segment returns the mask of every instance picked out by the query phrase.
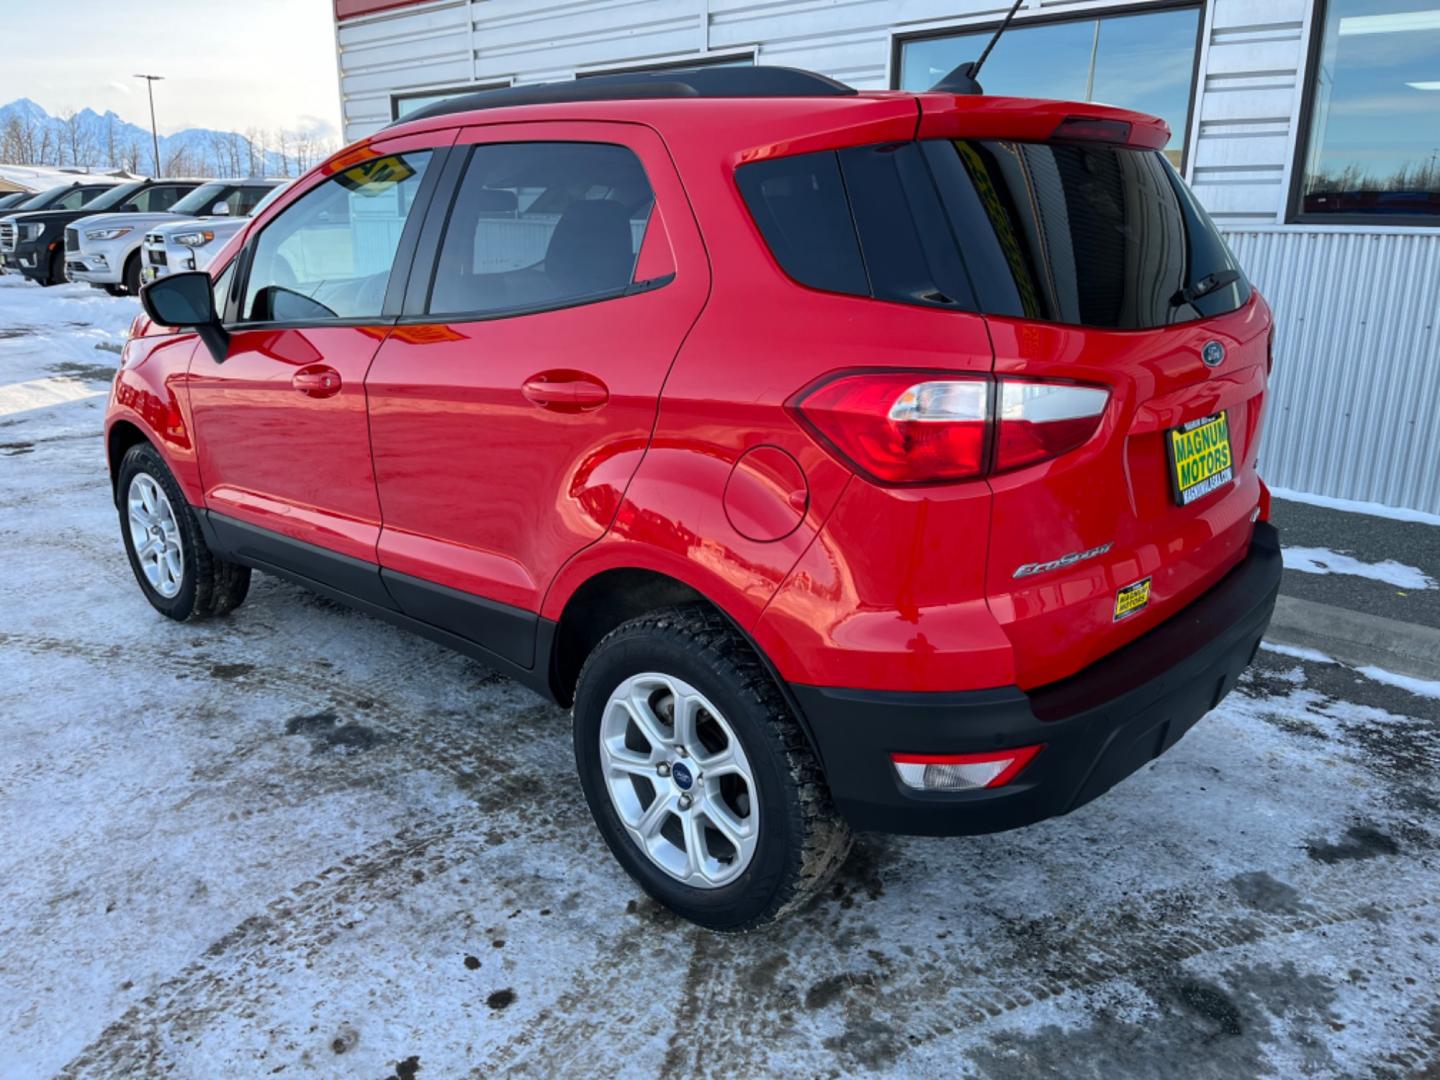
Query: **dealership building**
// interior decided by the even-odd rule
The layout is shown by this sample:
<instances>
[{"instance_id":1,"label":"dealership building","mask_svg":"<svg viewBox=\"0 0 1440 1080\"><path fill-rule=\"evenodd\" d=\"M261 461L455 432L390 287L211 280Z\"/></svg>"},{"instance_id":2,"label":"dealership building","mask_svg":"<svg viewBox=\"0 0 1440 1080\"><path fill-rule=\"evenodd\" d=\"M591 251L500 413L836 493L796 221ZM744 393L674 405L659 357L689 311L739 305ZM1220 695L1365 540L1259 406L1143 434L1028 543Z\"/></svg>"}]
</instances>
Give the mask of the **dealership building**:
<instances>
[{"instance_id":1,"label":"dealership building","mask_svg":"<svg viewBox=\"0 0 1440 1080\"><path fill-rule=\"evenodd\" d=\"M1025 0L980 78L988 93L1100 101L1155 113L1174 133L1165 152L1182 172L1278 315L1273 404L1260 463L1265 477L1278 488L1440 514L1440 39L1440 0ZM1009 5L996 0L335 0L338 63L346 138L365 137L426 104L468 91L618 72L704 65L783 65L815 70L861 89L926 89L957 64L977 56Z\"/></svg>"}]
</instances>

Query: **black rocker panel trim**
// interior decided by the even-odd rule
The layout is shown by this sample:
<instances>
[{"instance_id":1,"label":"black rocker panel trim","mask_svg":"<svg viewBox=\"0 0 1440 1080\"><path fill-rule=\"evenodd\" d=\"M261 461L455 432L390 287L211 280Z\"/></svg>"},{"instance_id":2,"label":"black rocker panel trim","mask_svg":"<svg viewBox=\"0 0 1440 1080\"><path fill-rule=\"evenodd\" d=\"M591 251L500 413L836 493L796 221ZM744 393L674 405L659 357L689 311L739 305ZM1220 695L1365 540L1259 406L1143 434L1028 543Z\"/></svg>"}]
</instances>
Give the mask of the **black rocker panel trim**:
<instances>
[{"instance_id":1,"label":"black rocker panel trim","mask_svg":"<svg viewBox=\"0 0 1440 1080\"><path fill-rule=\"evenodd\" d=\"M486 599L425 580L382 568L379 573L385 588L402 612L414 618L475 642L528 669L535 665L535 629L540 616L532 612Z\"/></svg>"}]
</instances>

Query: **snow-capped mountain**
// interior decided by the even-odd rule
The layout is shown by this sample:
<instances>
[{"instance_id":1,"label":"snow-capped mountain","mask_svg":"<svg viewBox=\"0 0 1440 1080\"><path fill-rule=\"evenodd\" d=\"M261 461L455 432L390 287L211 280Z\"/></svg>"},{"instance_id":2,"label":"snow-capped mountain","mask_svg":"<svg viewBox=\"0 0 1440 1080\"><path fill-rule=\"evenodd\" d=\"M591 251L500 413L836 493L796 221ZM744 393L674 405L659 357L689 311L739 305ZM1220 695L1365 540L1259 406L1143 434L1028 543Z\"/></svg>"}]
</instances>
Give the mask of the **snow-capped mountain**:
<instances>
[{"instance_id":1,"label":"snow-capped mountain","mask_svg":"<svg viewBox=\"0 0 1440 1080\"><path fill-rule=\"evenodd\" d=\"M23 97L0 107L0 161L17 164L119 170L148 175L156 169L150 128L128 122L109 109L102 114L88 108L53 116L35 101ZM296 175L316 162L331 148L330 141L312 132L250 130L245 133L190 128L160 138L160 164L165 175Z\"/></svg>"}]
</instances>

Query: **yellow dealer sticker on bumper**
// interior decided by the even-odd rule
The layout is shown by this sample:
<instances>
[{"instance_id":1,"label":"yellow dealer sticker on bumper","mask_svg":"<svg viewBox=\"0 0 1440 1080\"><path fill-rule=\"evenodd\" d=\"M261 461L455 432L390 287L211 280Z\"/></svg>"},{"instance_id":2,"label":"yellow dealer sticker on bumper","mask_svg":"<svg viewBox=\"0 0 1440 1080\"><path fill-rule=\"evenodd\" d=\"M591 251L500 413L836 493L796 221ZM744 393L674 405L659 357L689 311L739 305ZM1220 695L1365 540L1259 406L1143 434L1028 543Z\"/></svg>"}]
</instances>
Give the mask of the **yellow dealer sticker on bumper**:
<instances>
[{"instance_id":1,"label":"yellow dealer sticker on bumper","mask_svg":"<svg viewBox=\"0 0 1440 1080\"><path fill-rule=\"evenodd\" d=\"M1147 577L1139 581L1121 588L1116 595L1114 614L1114 621L1118 621L1146 607L1150 598L1151 578Z\"/></svg>"}]
</instances>

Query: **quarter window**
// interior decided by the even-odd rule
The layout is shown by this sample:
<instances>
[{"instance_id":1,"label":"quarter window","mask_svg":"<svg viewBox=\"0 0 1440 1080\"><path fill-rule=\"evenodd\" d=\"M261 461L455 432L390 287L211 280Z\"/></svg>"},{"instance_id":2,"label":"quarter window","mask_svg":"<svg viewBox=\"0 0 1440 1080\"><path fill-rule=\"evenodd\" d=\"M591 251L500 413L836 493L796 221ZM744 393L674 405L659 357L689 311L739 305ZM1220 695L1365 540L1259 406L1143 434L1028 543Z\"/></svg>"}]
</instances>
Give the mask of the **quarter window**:
<instances>
[{"instance_id":1,"label":"quarter window","mask_svg":"<svg viewBox=\"0 0 1440 1080\"><path fill-rule=\"evenodd\" d=\"M538 142L484 145L475 147L453 202L427 308L432 315L492 314L556 307L616 295L628 287L655 199L638 157L624 146L595 143Z\"/></svg>"},{"instance_id":2,"label":"quarter window","mask_svg":"<svg viewBox=\"0 0 1440 1080\"><path fill-rule=\"evenodd\" d=\"M1440 4L1433 0L1331 0L1325 6L1317 53L1311 66L1309 123L1297 207L1300 217L1318 220L1419 218L1424 223L1440 224L1440 66Z\"/></svg>"},{"instance_id":3,"label":"quarter window","mask_svg":"<svg viewBox=\"0 0 1440 1080\"><path fill-rule=\"evenodd\" d=\"M1169 124L1172 134L1164 153L1179 169L1189 125L1191 93L1201 13L1197 6L1153 12L1014 25L1002 36L983 66L980 79L987 93L1067 100L1103 102L1159 116ZM927 89L962 62L976 59L994 31L987 29L902 41L900 61L900 89L916 91Z\"/></svg>"},{"instance_id":4,"label":"quarter window","mask_svg":"<svg viewBox=\"0 0 1440 1080\"><path fill-rule=\"evenodd\" d=\"M431 156L429 150L370 159L340 173L306 193L271 222L260 235L254 251L241 312L242 321L306 321L379 317L392 265L404 227Z\"/></svg>"}]
</instances>

